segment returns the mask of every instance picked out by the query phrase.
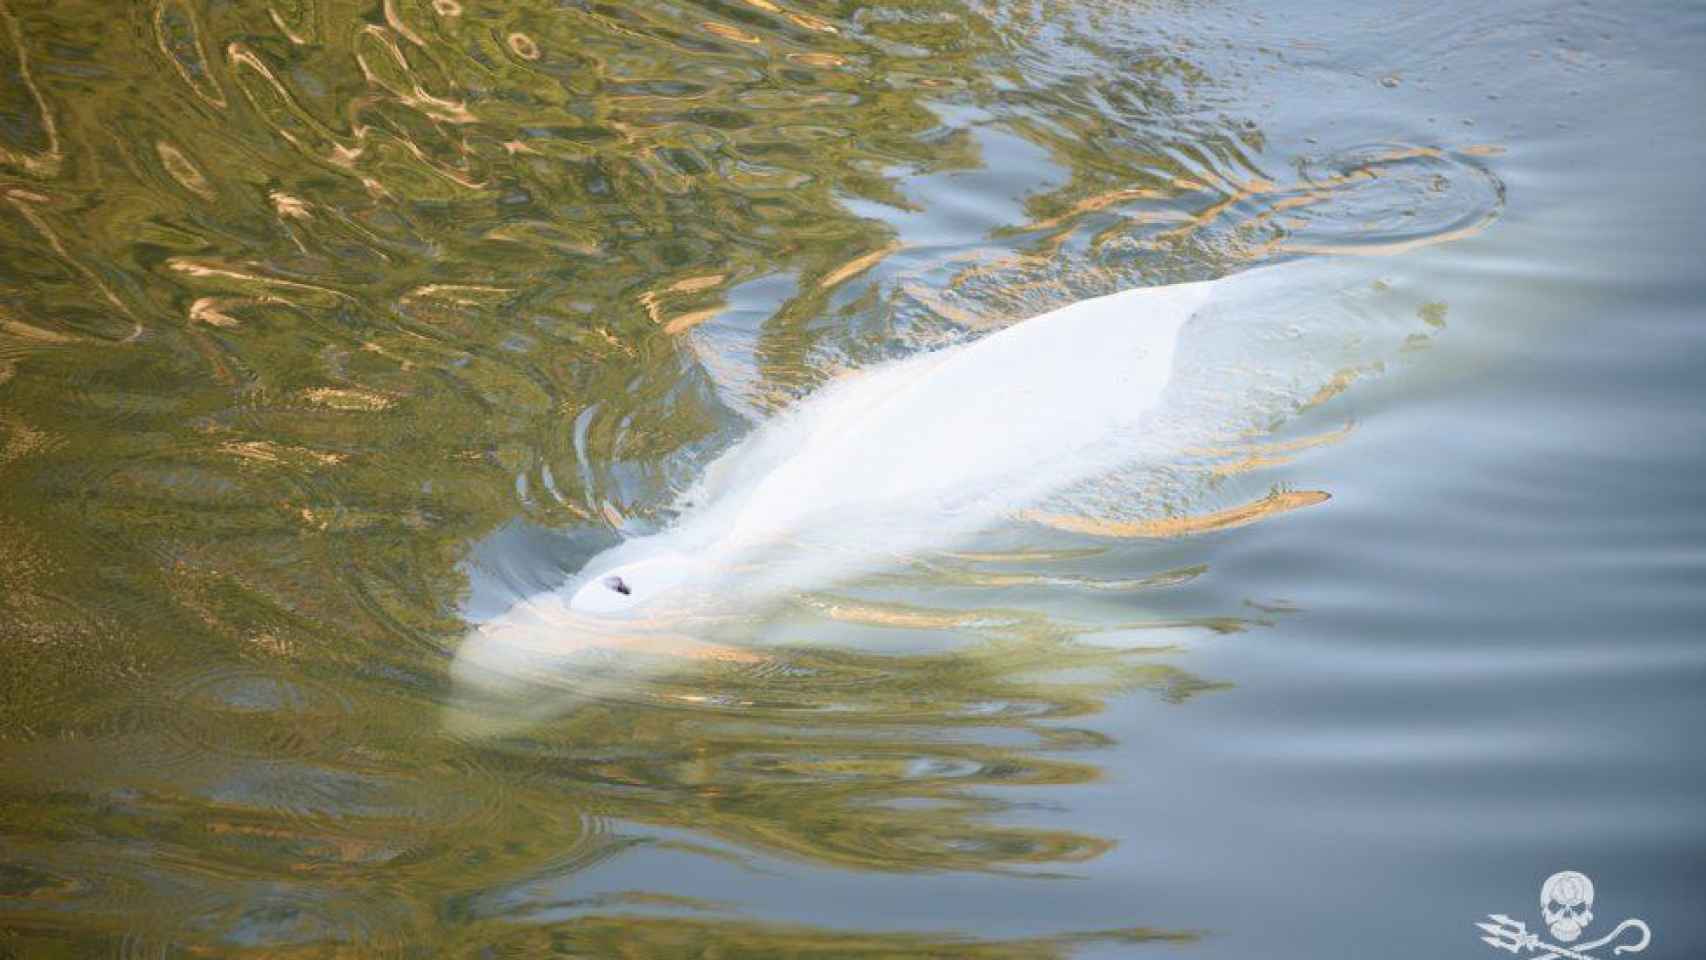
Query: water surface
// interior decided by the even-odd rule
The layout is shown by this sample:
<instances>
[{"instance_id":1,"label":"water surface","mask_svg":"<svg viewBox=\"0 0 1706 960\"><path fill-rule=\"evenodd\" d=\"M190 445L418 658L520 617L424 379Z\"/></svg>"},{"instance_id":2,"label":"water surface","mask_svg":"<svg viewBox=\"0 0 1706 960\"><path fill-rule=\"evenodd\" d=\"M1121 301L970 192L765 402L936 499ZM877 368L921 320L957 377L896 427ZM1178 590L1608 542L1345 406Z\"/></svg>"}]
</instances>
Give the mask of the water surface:
<instances>
[{"instance_id":1,"label":"water surface","mask_svg":"<svg viewBox=\"0 0 1706 960\"><path fill-rule=\"evenodd\" d=\"M1540 881L1571 868L1596 881L1595 935L1634 915L1654 929L1649 956L1691 956L1706 946L1706 782L1696 741L1706 715L1703 275L1706 14L1686 3L1384 4L827 2L0 1L0 952L32 956L1489 956L1471 922L1501 912L1539 928ZM712 645L610 655L526 694L523 724L461 724L449 665L470 626L563 581L600 549L668 523L674 495L752 426L846 370L951 344L1087 296L1314 256L1365 260L1414 330L1242 443L1205 452L1126 498L1088 497L793 605Z\"/></svg>"}]
</instances>

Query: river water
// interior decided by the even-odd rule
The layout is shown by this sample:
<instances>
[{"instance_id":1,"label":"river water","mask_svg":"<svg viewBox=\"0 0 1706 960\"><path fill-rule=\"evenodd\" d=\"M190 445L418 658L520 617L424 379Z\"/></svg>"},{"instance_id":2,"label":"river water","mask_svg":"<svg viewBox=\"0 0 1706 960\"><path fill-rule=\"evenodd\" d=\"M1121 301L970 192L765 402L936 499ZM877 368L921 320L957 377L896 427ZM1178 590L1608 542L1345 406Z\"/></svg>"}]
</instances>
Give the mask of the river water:
<instances>
[{"instance_id":1,"label":"river water","mask_svg":"<svg viewBox=\"0 0 1706 960\"><path fill-rule=\"evenodd\" d=\"M1706 273L1706 9L1691 3L1185 3L472 0L0 0L0 956L462 956L1491 957L1474 923L1500 913L1546 939L1541 882L1575 869L1595 884L1588 944L1639 918L1658 958L1706 951L1706 492ZM852 368L960 342L1087 296L1312 258L1357 264L1408 319L1401 343L1364 351L1264 430L1112 496L1080 498L805 595L728 637L613 650L508 702L464 697L451 667L471 628L564 583L599 550L668 525L676 495L754 425Z\"/></svg>"}]
</instances>

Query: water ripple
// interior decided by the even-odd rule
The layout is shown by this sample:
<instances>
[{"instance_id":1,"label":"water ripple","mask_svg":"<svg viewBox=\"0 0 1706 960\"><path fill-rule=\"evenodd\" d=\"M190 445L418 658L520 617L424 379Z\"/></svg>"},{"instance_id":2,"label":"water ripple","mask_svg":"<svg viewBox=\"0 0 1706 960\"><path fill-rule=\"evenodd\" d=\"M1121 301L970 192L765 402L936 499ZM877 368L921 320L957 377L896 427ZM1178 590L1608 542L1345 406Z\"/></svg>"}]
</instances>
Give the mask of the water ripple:
<instances>
[{"instance_id":1,"label":"water ripple","mask_svg":"<svg viewBox=\"0 0 1706 960\"><path fill-rule=\"evenodd\" d=\"M1272 204L1275 211L1283 211L1284 237L1278 249L1294 253L1375 255L1388 256L1430 245L1459 240L1484 230L1503 210L1505 189L1501 181L1467 152L1450 152L1434 148L1375 145L1349 149L1326 157L1305 159L1300 162L1301 185Z\"/></svg>"},{"instance_id":2,"label":"water ripple","mask_svg":"<svg viewBox=\"0 0 1706 960\"><path fill-rule=\"evenodd\" d=\"M299 677L287 677L260 670L220 666L180 678L162 691L166 718L175 736L194 752L238 758L280 758L336 755L354 741L351 703L347 696L330 686Z\"/></svg>"}]
</instances>

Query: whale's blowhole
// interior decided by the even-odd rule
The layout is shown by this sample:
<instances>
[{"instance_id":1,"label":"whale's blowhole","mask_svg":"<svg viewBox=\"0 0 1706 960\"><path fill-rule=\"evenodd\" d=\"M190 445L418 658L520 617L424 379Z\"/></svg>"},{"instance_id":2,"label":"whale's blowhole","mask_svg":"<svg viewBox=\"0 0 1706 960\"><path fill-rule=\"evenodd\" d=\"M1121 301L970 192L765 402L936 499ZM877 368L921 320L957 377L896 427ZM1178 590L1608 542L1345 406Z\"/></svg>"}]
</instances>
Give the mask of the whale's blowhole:
<instances>
[{"instance_id":1,"label":"whale's blowhole","mask_svg":"<svg viewBox=\"0 0 1706 960\"><path fill-rule=\"evenodd\" d=\"M570 608L581 613L595 615L626 615L671 599L702 573L702 565L683 553L668 549L656 551L628 563L606 568L601 572L588 576L570 599Z\"/></svg>"}]
</instances>

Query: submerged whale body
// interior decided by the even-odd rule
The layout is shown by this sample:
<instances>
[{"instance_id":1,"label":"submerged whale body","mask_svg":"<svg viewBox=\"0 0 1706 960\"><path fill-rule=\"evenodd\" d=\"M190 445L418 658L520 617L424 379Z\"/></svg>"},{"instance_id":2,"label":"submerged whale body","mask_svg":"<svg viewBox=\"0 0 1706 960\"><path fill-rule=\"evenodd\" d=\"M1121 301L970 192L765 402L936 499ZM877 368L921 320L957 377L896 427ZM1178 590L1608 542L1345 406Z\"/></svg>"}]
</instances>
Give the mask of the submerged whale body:
<instances>
[{"instance_id":1,"label":"submerged whale body","mask_svg":"<svg viewBox=\"0 0 1706 960\"><path fill-rule=\"evenodd\" d=\"M945 546L1030 502L1117 465L1166 393L1182 328L1214 297L1215 282L1201 282L1132 290L1076 303L1012 326L972 343L888 363L822 389L715 460L687 499L691 504L671 530L616 546L586 565L569 601L570 610L593 616L655 615L666 610L761 604L780 593L829 582L920 549Z\"/></svg>"},{"instance_id":2,"label":"submerged whale body","mask_svg":"<svg viewBox=\"0 0 1706 960\"><path fill-rule=\"evenodd\" d=\"M1080 302L1024 321L975 341L876 366L832 382L768 421L714 460L680 501L678 519L660 533L628 540L593 557L565 587L528 597L475 628L458 652L453 671L461 680L498 694L510 688L499 677L559 675L580 650L678 651L711 623L748 620L792 596L832 586L924 553L953 547L1027 509L1047 504L1128 510L1170 489L1171 469L1205 447L1262 434L1399 349L1416 328L1415 300L1397 310L1392 285L1373 280L1366 264L1311 258L1216 280L1131 290Z\"/></svg>"}]
</instances>

